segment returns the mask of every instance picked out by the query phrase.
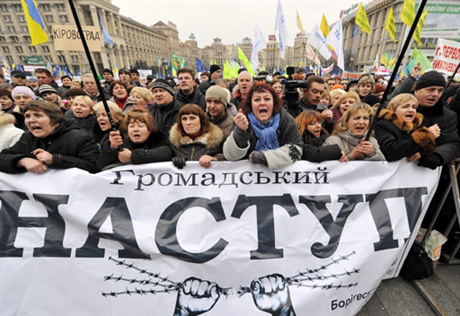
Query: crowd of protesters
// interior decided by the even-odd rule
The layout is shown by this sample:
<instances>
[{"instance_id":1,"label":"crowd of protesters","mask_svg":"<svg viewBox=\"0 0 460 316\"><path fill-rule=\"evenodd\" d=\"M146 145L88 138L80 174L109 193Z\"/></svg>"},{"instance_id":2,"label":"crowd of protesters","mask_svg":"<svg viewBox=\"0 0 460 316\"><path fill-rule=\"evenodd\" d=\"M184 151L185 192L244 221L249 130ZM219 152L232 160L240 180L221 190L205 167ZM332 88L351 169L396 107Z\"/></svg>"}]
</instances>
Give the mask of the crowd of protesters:
<instances>
[{"instance_id":1,"label":"crowd of protesters","mask_svg":"<svg viewBox=\"0 0 460 316\"><path fill-rule=\"evenodd\" d=\"M43 173L51 168L57 169L77 167L93 173L119 165L171 161L177 168L183 168L187 161L198 161L203 168L210 168L216 161L249 159L252 163L265 165L269 170L278 169L300 160L319 162L329 160L344 162L355 160L381 160L394 161L403 159L434 170L460 156L460 141L458 129L458 116L460 105L460 87L454 82L448 87L443 75L435 71L428 71L421 75L419 64L414 67L410 76L403 78L390 88L389 101L380 113L375 129L368 141L364 139L387 84L383 77L364 74L357 80L329 76L319 77L300 68L289 79L276 72L272 77L263 71L254 77L243 68L235 81L222 79L222 69L217 65L212 65L209 72L201 73L199 80L193 69L180 68L176 78L156 79L150 76L146 82L140 79L137 69L120 69L117 80L110 69L104 69L101 93L92 74L84 74L79 82L66 75L61 78L62 86L58 85L47 68L36 69L34 77L28 79L22 71L12 71L10 84L0 77L0 139L0 171L10 173L24 172ZM108 102L114 125L113 130L102 102L103 97ZM288 92L285 83L295 79L297 87Z\"/></svg>"}]
</instances>

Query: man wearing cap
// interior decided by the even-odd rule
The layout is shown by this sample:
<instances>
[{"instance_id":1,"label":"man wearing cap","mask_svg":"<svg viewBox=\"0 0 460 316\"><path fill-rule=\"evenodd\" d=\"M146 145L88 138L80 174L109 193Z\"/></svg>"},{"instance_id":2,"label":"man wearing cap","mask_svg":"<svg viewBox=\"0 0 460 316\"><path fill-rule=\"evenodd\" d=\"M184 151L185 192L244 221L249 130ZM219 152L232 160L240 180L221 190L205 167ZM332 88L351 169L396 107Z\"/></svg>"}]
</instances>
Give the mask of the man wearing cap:
<instances>
[{"instance_id":1,"label":"man wearing cap","mask_svg":"<svg viewBox=\"0 0 460 316\"><path fill-rule=\"evenodd\" d=\"M27 84L27 78L24 72L20 71L12 71L11 74L12 83L13 87L22 86L26 86Z\"/></svg>"},{"instance_id":2,"label":"man wearing cap","mask_svg":"<svg viewBox=\"0 0 460 316\"><path fill-rule=\"evenodd\" d=\"M216 85L209 88L206 93L206 100L207 114L211 122L218 126L222 131L226 139L229 135L233 120L233 115L230 114L227 109L228 103L228 94L227 90L219 86Z\"/></svg>"},{"instance_id":3,"label":"man wearing cap","mask_svg":"<svg viewBox=\"0 0 460 316\"><path fill-rule=\"evenodd\" d=\"M198 88L195 87L195 82L194 80L195 74L194 70L187 68L179 68L177 75L179 82L179 89L176 94L176 99L180 102L184 104L192 103L198 105L206 112L206 102L205 97Z\"/></svg>"},{"instance_id":4,"label":"man wearing cap","mask_svg":"<svg viewBox=\"0 0 460 316\"><path fill-rule=\"evenodd\" d=\"M144 87L140 82L140 76L139 71L135 68L131 68L130 71L131 81L133 85L140 87Z\"/></svg>"},{"instance_id":5,"label":"man wearing cap","mask_svg":"<svg viewBox=\"0 0 460 316\"><path fill-rule=\"evenodd\" d=\"M109 89L110 85L113 81L114 80L113 73L111 69L106 68L106 69L103 70L103 74L104 82L103 86L105 89Z\"/></svg>"},{"instance_id":6,"label":"man wearing cap","mask_svg":"<svg viewBox=\"0 0 460 316\"><path fill-rule=\"evenodd\" d=\"M171 128L176 122L178 113L183 104L175 99L175 91L168 82L164 79L157 79L152 85L151 89L153 96L153 104L149 105L149 110L152 114L155 120L155 123L159 131L169 140L169 132Z\"/></svg>"},{"instance_id":7,"label":"man wearing cap","mask_svg":"<svg viewBox=\"0 0 460 316\"><path fill-rule=\"evenodd\" d=\"M51 72L45 68L39 68L35 69L35 74L37 78L39 85L49 85L53 87L57 92L61 99L65 99L65 97L66 89L63 88L58 86L58 85L53 79ZM36 89L35 92L36 95L39 96L38 89Z\"/></svg>"},{"instance_id":8,"label":"man wearing cap","mask_svg":"<svg viewBox=\"0 0 460 316\"><path fill-rule=\"evenodd\" d=\"M214 85L216 80L221 78L222 76L222 70L220 66L218 65L211 65L210 68L210 78L206 81L201 82L199 88L203 95L205 94L207 89L211 86Z\"/></svg>"}]
</instances>

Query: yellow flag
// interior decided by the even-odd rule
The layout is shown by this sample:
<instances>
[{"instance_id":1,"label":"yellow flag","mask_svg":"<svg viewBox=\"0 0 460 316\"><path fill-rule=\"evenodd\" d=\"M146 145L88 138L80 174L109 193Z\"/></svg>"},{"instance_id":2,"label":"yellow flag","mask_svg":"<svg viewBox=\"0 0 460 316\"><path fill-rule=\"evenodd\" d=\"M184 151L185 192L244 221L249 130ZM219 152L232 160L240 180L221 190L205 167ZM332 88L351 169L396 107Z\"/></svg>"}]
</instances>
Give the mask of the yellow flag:
<instances>
[{"instance_id":1,"label":"yellow flag","mask_svg":"<svg viewBox=\"0 0 460 316\"><path fill-rule=\"evenodd\" d=\"M415 16L415 9L414 0L404 0L404 2L400 12L400 20L408 26L412 26Z\"/></svg>"},{"instance_id":2,"label":"yellow flag","mask_svg":"<svg viewBox=\"0 0 460 316\"><path fill-rule=\"evenodd\" d=\"M393 41L394 42L396 42L396 37L395 39L396 33L396 28L394 15L393 10L394 9L390 8L385 24L384 29L388 31L389 35Z\"/></svg>"},{"instance_id":3,"label":"yellow flag","mask_svg":"<svg viewBox=\"0 0 460 316\"><path fill-rule=\"evenodd\" d=\"M414 35L414 39L418 44L420 46L422 45L421 38L421 34L425 21L428 11L429 10L425 10L422 14L415 30Z\"/></svg>"},{"instance_id":4,"label":"yellow flag","mask_svg":"<svg viewBox=\"0 0 460 316\"><path fill-rule=\"evenodd\" d=\"M244 53L239 46L237 48L238 52L238 56L240 60L242 60L243 63L249 73L253 76L255 76L255 73L251 65L251 64L247 58Z\"/></svg>"},{"instance_id":5,"label":"yellow flag","mask_svg":"<svg viewBox=\"0 0 460 316\"><path fill-rule=\"evenodd\" d=\"M296 9L297 26L303 35L304 33L305 35L305 31L302 24L299 13Z\"/></svg>"},{"instance_id":6,"label":"yellow flag","mask_svg":"<svg viewBox=\"0 0 460 316\"><path fill-rule=\"evenodd\" d=\"M323 14L321 22L320 28L323 33L324 37L326 38L330 31L330 29L326 18L324 14Z\"/></svg>"},{"instance_id":7,"label":"yellow flag","mask_svg":"<svg viewBox=\"0 0 460 316\"><path fill-rule=\"evenodd\" d=\"M371 29L370 26L365 10L364 10L362 2L359 5L356 15L355 20L355 24L359 25L361 28L361 30L369 34L371 33Z\"/></svg>"}]
</instances>

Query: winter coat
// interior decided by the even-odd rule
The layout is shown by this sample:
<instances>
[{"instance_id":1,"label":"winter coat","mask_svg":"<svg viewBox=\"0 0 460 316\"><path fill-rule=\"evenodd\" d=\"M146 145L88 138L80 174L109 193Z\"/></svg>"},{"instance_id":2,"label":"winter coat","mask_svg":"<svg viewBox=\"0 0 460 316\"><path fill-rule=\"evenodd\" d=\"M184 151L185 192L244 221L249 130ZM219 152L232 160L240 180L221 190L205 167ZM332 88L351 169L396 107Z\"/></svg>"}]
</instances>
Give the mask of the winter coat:
<instances>
[{"instance_id":1,"label":"winter coat","mask_svg":"<svg viewBox=\"0 0 460 316\"><path fill-rule=\"evenodd\" d=\"M303 149L302 160L305 160L313 162L320 162L330 160L339 160L341 156L341 150L338 145L322 146L329 135L323 130L321 131L319 139L316 137L306 129L305 130L302 136L303 142Z\"/></svg>"},{"instance_id":2,"label":"winter coat","mask_svg":"<svg viewBox=\"0 0 460 316\"><path fill-rule=\"evenodd\" d=\"M0 114L0 152L5 149L12 147L20 138L24 131L14 126L15 121L15 117L11 114L7 114L3 113L5 114Z\"/></svg>"},{"instance_id":3,"label":"winter coat","mask_svg":"<svg viewBox=\"0 0 460 316\"><path fill-rule=\"evenodd\" d=\"M418 152L424 155L432 153L436 148L435 140L426 127L420 127L424 116L419 113L417 113L412 123L405 122L398 117L395 112L385 109L380 112L379 118L374 129L376 138L384 155L388 161L396 161L404 158L409 157Z\"/></svg>"},{"instance_id":4,"label":"winter coat","mask_svg":"<svg viewBox=\"0 0 460 316\"><path fill-rule=\"evenodd\" d=\"M291 115L283 108L280 113L280 120L277 132L278 140L280 147L272 150L263 151L269 169L272 170L282 168L291 164L298 160L302 157L302 140L297 125ZM247 131L243 131L234 124L233 129L224 144L223 151L226 159L232 161L237 161L243 159L248 159L250 154L254 151L258 139L250 125Z\"/></svg>"},{"instance_id":5,"label":"winter coat","mask_svg":"<svg viewBox=\"0 0 460 316\"><path fill-rule=\"evenodd\" d=\"M169 141L170 139L171 148L176 156L180 156L190 161L198 161L202 156L207 155L212 156L218 160L225 160L222 154L223 134L220 128L211 123L209 131L195 138L194 140L187 135L182 135L180 131L176 127L177 123L171 128Z\"/></svg>"},{"instance_id":6,"label":"winter coat","mask_svg":"<svg viewBox=\"0 0 460 316\"><path fill-rule=\"evenodd\" d=\"M85 118L79 118L75 116L71 110L70 110L65 113L65 117L70 120L74 120L77 123L81 130L90 135L91 135L95 125L98 125L96 116L93 114L91 114Z\"/></svg>"},{"instance_id":7,"label":"winter coat","mask_svg":"<svg viewBox=\"0 0 460 316\"><path fill-rule=\"evenodd\" d=\"M132 151L131 158L131 164L137 164L157 162L168 161L172 160L172 152L168 142L162 134L158 132L152 132L147 140L141 144L133 143L126 135L122 135L123 139L123 147ZM101 151L98 159L97 160L97 167L102 170L103 170L117 166L122 165L117 156L118 149L112 149L110 146L110 141L108 135L101 143Z\"/></svg>"},{"instance_id":8,"label":"winter coat","mask_svg":"<svg viewBox=\"0 0 460 316\"><path fill-rule=\"evenodd\" d=\"M179 89L176 93L176 94L175 98L180 102L184 104L188 104L190 103L199 105L203 110L204 111L206 111L206 100L205 96L198 88L194 87L193 93L189 95L186 95L183 91Z\"/></svg>"},{"instance_id":9,"label":"winter coat","mask_svg":"<svg viewBox=\"0 0 460 316\"><path fill-rule=\"evenodd\" d=\"M224 139L225 140L228 136L230 133L233 121L234 116L228 112L228 110L225 112L220 116L218 117L212 117L208 115L210 121L221 129L223 133Z\"/></svg>"},{"instance_id":10,"label":"winter coat","mask_svg":"<svg viewBox=\"0 0 460 316\"><path fill-rule=\"evenodd\" d=\"M174 99L170 104L161 106L156 104L149 105L149 110L154 118L155 119L155 123L159 131L167 138L169 138L169 133L172 127L176 122L178 113L183 104Z\"/></svg>"},{"instance_id":11,"label":"winter coat","mask_svg":"<svg viewBox=\"0 0 460 316\"><path fill-rule=\"evenodd\" d=\"M99 92L95 95L91 95L86 89L83 89L87 96L88 96L95 102L101 102L102 100L102 96ZM109 91L105 90L107 89L102 89L105 100L109 100L112 96Z\"/></svg>"},{"instance_id":12,"label":"winter coat","mask_svg":"<svg viewBox=\"0 0 460 316\"><path fill-rule=\"evenodd\" d=\"M352 151L360 142L363 137L361 136L357 136L353 134L348 130L344 132L340 132L336 135L333 135L327 138L323 146L328 145L339 145L340 149L344 151L347 156L348 160L355 160L349 155ZM366 156L361 160L385 161L385 157L380 149L377 141L374 137L370 137L369 141L370 141L374 149L374 150L370 155Z\"/></svg>"},{"instance_id":13,"label":"winter coat","mask_svg":"<svg viewBox=\"0 0 460 316\"><path fill-rule=\"evenodd\" d=\"M128 109L134 105L134 101L133 101L132 97L128 96L128 97L124 103L122 109L123 114L124 116L127 111L127 109ZM114 96L110 98L109 101L114 103L120 106L121 105L117 103L117 100Z\"/></svg>"},{"instance_id":14,"label":"winter coat","mask_svg":"<svg viewBox=\"0 0 460 316\"><path fill-rule=\"evenodd\" d=\"M19 141L12 147L0 153L0 171L8 173L15 173L26 172L25 168L17 166L18 161L23 158L36 158L31 153L35 150L40 148L47 151L53 155L53 162L50 168L57 169L65 169L74 167L91 172L97 172L96 162L98 155L98 149L93 139L87 134L80 130L77 124L73 121L64 119L51 134L44 138L37 138L29 132L23 134Z\"/></svg>"}]
</instances>

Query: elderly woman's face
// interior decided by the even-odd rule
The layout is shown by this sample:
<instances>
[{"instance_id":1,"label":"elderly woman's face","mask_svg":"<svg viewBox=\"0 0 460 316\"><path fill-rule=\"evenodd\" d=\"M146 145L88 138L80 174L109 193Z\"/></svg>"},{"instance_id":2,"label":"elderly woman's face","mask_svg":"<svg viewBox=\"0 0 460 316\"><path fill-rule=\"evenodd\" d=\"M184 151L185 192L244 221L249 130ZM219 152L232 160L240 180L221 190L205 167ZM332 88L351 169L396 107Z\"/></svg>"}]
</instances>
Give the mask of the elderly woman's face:
<instances>
[{"instance_id":1,"label":"elderly woman's face","mask_svg":"<svg viewBox=\"0 0 460 316\"><path fill-rule=\"evenodd\" d=\"M133 99L134 105L136 106L145 107L147 106L147 102L144 98L143 96L138 93L132 93L131 95Z\"/></svg>"},{"instance_id":2,"label":"elderly woman's face","mask_svg":"<svg viewBox=\"0 0 460 316\"><path fill-rule=\"evenodd\" d=\"M252 111L257 119L262 122L266 122L272 117L273 111L274 102L273 101L273 97L271 93L267 91L260 92L254 92L251 99Z\"/></svg>"},{"instance_id":3,"label":"elderly woman's face","mask_svg":"<svg viewBox=\"0 0 460 316\"><path fill-rule=\"evenodd\" d=\"M106 131L110 130L111 126L110 121L105 110L98 110L96 116L97 114L97 121L102 131ZM113 119L114 123L118 123L120 119L115 116L113 116Z\"/></svg>"},{"instance_id":4,"label":"elderly woman's face","mask_svg":"<svg viewBox=\"0 0 460 316\"><path fill-rule=\"evenodd\" d=\"M129 138L133 143L140 144L144 143L149 137L151 133L145 123L137 120L131 120L128 126L128 136Z\"/></svg>"},{"instance_id":5,"label":"elderly woman's face","mask_svg":"<svg viewBox=\"0 0 460 316\"><path fill-rule=\"evenodd\" d=\"M59 124L52 124L50 118L44 111L40 110L27 110L24 115L25 119L25 123L29 130L35 137L40 138L44 138L51 134Z\"/></svg>"}]
</instances>

